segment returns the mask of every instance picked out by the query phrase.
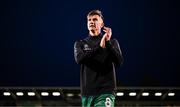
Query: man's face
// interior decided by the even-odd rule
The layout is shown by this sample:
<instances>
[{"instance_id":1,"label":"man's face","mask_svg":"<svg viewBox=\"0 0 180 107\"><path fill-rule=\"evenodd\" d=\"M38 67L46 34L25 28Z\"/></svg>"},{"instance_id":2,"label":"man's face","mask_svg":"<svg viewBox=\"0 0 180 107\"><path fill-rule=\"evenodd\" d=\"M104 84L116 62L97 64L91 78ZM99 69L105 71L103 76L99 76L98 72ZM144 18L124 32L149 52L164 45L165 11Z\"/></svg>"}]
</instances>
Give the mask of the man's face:
<instances>
[{"instance_id":1,"label":"man's face","mask_svg":"<svg viewBox=\"0 0 180 107\"><path fill-rule=\"evenodd\" d=\"M102 30L100 29L104 26L102 18L98 15L91 15L93 16L89 16L87 19L87 26L89 31L93 31L98 30L96 31Z\"/></svg>"}]
</instances>

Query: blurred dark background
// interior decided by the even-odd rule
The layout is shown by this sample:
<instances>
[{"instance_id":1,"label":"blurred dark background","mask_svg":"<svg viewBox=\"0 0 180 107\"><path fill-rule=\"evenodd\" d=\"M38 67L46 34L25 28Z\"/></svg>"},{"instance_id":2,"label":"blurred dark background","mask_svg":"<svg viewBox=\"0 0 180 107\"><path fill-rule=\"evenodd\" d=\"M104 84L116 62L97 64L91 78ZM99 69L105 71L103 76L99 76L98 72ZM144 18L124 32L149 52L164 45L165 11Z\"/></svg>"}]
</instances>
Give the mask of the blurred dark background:
<instances>
[{"instance_id":1,"label":"blurred dark background","mask_svg":"<svg viewBox=\"0 0 180 107\"><path fill-rule=\"evenodd\" d=\"M88 31L86 25L86 16L88 12L94 9L98 9L102 11L105 18L105 25L112 28L113 33L113 37L117 38L120 44L124 58L124 63L121 68L117 68L117 76L118 86L170 86L175 87L180 86L180 78L178 74L180 63L180 45L179 41L180 31L180 10L180 6L178 0L70 0L1 0L0 3L0 87L7 86L79 86L79 76L80 66L75 63L73 52L74 41L85 38L88 34Z\"/></svg>"}]
</instances>

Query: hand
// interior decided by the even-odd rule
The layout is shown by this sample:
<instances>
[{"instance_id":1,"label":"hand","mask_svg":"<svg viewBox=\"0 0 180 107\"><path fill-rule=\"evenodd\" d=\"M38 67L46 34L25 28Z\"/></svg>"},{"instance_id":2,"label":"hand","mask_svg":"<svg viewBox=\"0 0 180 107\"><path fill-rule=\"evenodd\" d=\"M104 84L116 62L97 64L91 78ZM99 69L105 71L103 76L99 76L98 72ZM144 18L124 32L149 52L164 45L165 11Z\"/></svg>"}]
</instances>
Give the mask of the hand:
<instances>
[{"instance_id":1,"label":"hand","mask_svg":"<svg viewBox=\"0 0 180 107\"><path fill-rule=\"evenodd\" d=\"M101 40L100 45L102 48L105 48L105 42L106 36L103 36Z\"/></svg>"},{"instance_id":2,"label":"hand","mask_svg":"<svg viewBox=\"0 0 180 107\"><path fill-rule=\"evenodd\" d=\"M111 28L105 27L104 27L103 31L106 33L102 36L104 37L105 36L106 41L109 41L111 37L112 33L112 32Z\"/></svg>"}]
</instances>

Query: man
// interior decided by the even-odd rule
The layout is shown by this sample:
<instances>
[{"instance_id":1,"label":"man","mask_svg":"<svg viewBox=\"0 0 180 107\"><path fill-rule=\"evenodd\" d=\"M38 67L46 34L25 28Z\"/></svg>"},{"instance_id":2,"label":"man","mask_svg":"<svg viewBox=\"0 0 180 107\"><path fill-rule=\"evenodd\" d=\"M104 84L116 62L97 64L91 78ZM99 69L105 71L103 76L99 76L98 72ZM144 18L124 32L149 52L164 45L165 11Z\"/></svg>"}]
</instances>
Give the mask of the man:
<instances>
[{"instance_id":1,"label":"man","mask_svg":"<svg viewBox=\"0 0 180 107\"><path fill-rule=\"evenodd\" d=\"M111 28L105 27L104 26L103 17L101 11L97 10L92 10L87 16L87 25L89 32L89 36L82 40L76 41L74 45L74 53L75 61L79 64L81 64L81 70L80 74L81 80L81 84L82 106L84 107L88 107L92 106L99 107L114 107L116 85L115 65L116 66L120 66L123 60L122 54L120 49L118 41L115 39L111 39L112 33ZM101 32L102 27L103 28L104 34L104 36Z\"/></svg>"}]
</instances>

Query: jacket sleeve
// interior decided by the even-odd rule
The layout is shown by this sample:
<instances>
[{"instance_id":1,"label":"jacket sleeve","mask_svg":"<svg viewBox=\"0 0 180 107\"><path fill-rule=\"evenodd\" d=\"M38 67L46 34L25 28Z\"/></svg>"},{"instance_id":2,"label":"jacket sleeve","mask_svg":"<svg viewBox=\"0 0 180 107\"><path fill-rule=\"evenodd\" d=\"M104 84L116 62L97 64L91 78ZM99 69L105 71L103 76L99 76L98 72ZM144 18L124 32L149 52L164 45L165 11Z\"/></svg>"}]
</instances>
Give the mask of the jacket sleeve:
<instances>
[{"instance_id":1,"label":"jacket sleeve","mask_svg":"<svg viewBox=\"0 0 180 107\"><path fill-rule=\"evenodd\" d=\"M74 56L75 60L78 64L85 63L91 60L94 55L100 50L101 50L101 47L99 46L95 48L94 48L91 50L85 50L87 51L83 50L83 42L81 39L80 41L76 41L74 45Z\"/></svg>"},{"instance_id":2,"label":"jacket sleeve","mask_svg":"<svg viewBox=\"0 0 180 107\"><path fill-rule=\"evenodd\" d=\"M123 58L122 54L118 41L115 39L111 40L113 41L108 41L106 42L106 46L109 50L111 54L112 60L116 65L120 66L123 62Z\"/></svg>"}]
</instances>

